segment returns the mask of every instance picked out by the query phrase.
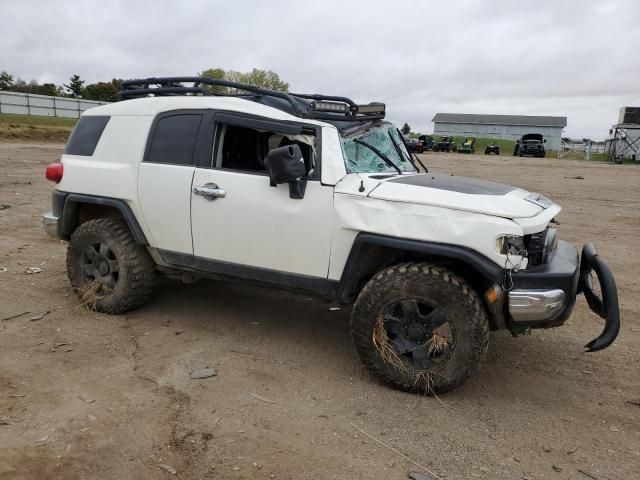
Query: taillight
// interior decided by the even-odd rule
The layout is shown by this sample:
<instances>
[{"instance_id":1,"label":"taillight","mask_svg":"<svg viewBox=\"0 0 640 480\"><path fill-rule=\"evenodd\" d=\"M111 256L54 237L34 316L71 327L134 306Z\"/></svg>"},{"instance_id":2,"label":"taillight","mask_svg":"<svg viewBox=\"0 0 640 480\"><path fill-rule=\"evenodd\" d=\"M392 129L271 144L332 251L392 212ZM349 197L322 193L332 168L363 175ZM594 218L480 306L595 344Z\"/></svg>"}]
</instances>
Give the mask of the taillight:
<instances>
[{"instance_id":1,"label":"taillight","mask_svg":"<svg viewBox=\"0 0 640 480\"><path fill-rule=\"evenodd\" d=\"M63 167L62 163L52 163L47 166L45 174L46 179L58 183L62 180L63 174Z\"/></svg>"}]
</instances>

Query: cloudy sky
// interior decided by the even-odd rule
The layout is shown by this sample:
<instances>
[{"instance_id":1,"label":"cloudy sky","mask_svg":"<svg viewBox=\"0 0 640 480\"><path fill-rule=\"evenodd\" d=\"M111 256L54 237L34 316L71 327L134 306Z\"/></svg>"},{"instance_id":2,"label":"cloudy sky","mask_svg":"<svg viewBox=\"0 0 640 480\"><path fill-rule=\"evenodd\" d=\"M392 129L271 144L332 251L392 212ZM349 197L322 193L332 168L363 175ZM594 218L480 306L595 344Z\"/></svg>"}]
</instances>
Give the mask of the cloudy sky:
<instances>
[{"instance_id":1,"label":"cloudy sky","mask_svg":"<svg viewBox=\"0 0 640 480\"><path fill-rule=\"evenodd\" d=\"M291 91L345 95L361 102L382 101L387 104L388 118L397 123L408 121L415 131L432 132L431 119L436 112L478 113L568 116L567 136L604 139L623 105L640 105L640 3L636 0L580 1L509 1L431 1L323 0L318 2L238 0L220 2L203 0L143 1L83 1L23 0L3 3L0 9L3 35L0 50L0 69L27 80L63 82L74 72L90 82L114 78L193 74L210 67L247 71L255 67L274 70L291 85Z\"/></svg>"}]
</instances>

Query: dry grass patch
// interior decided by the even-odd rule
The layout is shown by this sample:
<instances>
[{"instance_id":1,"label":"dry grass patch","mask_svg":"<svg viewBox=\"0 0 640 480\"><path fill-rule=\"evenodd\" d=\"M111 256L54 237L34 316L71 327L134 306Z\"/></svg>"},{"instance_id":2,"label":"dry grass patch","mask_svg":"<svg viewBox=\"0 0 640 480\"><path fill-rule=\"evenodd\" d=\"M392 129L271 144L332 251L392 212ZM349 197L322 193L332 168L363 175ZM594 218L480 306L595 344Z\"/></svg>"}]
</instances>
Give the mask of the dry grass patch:
<instances>
[{"instance_id":1,"label":"dry grass patch","mask_svg":"<svg viewBox=\"0 0 640 480\"><path fill-rule=\"evenodd\" d=\"M96 305L98 301L102 299L105 295L109 293L109 289L102 283L94 280L81 289L76 290L80 299L80 303L75 308L76 311L82 314L92 313L96 311Z\"/></svg>"}]
</instances>

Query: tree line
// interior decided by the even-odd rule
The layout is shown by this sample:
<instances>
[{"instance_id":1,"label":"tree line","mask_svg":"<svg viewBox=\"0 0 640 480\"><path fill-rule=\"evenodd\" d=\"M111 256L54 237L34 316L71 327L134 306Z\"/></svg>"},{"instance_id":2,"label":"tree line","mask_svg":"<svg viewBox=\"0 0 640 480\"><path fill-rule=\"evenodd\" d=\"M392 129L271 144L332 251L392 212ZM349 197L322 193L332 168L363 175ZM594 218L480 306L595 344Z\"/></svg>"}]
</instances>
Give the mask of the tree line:
<instances>
[{"instance_id":1,"label":"tree line","mask_svg":"<svg viewBox=\"0 0 640 480\"><path fill-rule=\"evenodd\" d=\"M68 82L61 85L53 83L39 83L35 80L26 81L3 70L0 74L0 90L24 93L85 99L109 102L115 101L122 86L123 79L114 78L109 81L103 81L92 83L88 83L77 74L71 75ZM253 69L249 72L242 72L217 68L208 68L197 74L199 76L248 84L273 90L288 91L290 85L281 79L278 74L270 70ZM218 94L232 93L227 87L217 86L205 86L211 93Z\"/></svg>"}]
</instances>

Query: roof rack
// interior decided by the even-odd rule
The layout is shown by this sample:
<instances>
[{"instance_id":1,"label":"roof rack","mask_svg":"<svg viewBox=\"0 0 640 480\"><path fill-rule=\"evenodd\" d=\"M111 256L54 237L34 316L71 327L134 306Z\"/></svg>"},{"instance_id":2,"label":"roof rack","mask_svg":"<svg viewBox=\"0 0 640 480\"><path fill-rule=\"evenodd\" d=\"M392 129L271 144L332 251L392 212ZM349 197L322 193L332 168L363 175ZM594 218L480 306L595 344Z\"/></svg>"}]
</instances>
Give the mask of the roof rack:
<instances>
[{"instance_id":1,"label":"roof rack","mask_svg":"<svg viewBox=\"0 0 640 480\"><path fill-rule=\"evenodd\" d=\"M301 118L335 121L341 122L348 121L369 121L383 119L385 115L385 103L372 103L365 105L358 105L352 100L346 97L321 95L317 94L299 94L270 90L242 83L201 77L153 77L144 79L129 80L122 82L122 89L119 93L119 100L153 96L231 96L243 98L274 107ZM207 88L211 86L227 87L224 93Z\"/></svg>"}]
</instances>

